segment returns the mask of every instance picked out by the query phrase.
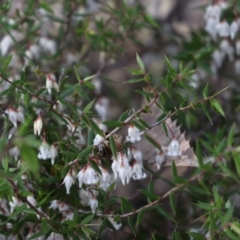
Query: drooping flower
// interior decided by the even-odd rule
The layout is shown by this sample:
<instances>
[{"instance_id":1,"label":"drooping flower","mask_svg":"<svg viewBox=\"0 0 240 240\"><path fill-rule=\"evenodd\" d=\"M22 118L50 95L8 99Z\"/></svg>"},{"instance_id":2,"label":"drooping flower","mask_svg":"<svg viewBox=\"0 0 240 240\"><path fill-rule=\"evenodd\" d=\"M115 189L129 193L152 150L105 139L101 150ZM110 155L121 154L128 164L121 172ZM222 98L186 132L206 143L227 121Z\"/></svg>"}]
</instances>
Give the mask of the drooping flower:
<instances>
[{"instance_id":1,"label":"drooping flower","mask_svg":"<svg viewBox=\"0 0 240 240\"><path fill-rule=\"evenodd\" d=\"M94 195L92 195L91 199L90 197L89 205L92 211L92 213L95 213L98 206L98 201Z\"/></svg>"},{"instance_id":2,"label":"drooping flower","mask_svg":"<svg viewBox=\"0 0 240 240\"><path fill-rule=\"evenodd\" d=\"M69 171L65 177L63 183L65 184L66 190L66 194L70 194L70 189L73 184L73 178L71 172Z\"/></svg>"},{"instance_id":3,"label":"drooping flower","mask_svg":"<svg viewBox=\"0 0 240 240\"><path fill-rule=\"evenodd\" d=\"M50 205L49 208L57 209L59 207L60 201L58 200L52 200Z\"/></svg>"},{"instance_id":4,"label":"drooping flower","mask_svg":"<svg viewBox=\"0 0 240 240\"><path fill-rule=\"evenodd\" d=\"M239 29L239 25L237 20L235 20L231 23L230 28L230 35L231 39L234 39Z\"/></svg>"},{"instance_id":5,"label":"drooping flower","mask_svg":"<svg viewBox=\"0 0 240 240\"><path fill-rule=\"evenodd\" d=\"M128 132L127 141L129 141L133 143L137 141L140 141L141 139L141 137L140 130L136 127L132 125L130 125L128 129Z\"/></svg>"},{"instance_id":6,"label":"drooping flower","mask_svg":"<svg viewBox=\"0 0 240 240\"><path fill-rule=\"evenodd\" d=\"M168 155L171 156L177 156L181 155L180 145L178 141L174 138L173 138L168 147Z\"/></svg>"},{"instance_id":7,"label":"drooping flower","mask_svg":"<svg viewBox=\"0 0 240 240\"><path fill-rule=\"evenodd\" d=\"M41 159L45 160L49 158L49 152L50 148L47 142L44 140L39 148L38 158Z\"/></svg>"},{"instance_id":8,"label":"drooping flower","mask_svg":"<svg viewBox=\"0 0 240 240\"><path fill-rule=\"evenodd\" d=\"M164 152L160 151L155 157L157 169L160 170L161 166L163 163L165 159L164 158L165 154L164 156Z\"/></svg>"},{"instance_id":9,"label":"drooping flower","mask_svg":"<svg viewBox=\"0 0 240 240\"><path fill-rule=\"evenodd\" d=\"M9 107L6 111L5 109L5 112L8 116L10 121L13 123L14 127L17 127L17 122L18 118L16 110L10 107L10 109Z\"/></svg>"},{"instance_id":10,"label":"drooping flower","mask_svg":"<svg viewBox=\"0 0 240 240\"><path fill-rule=\"evenodd\" d=\"M106 97L101 97L96 101L95 108L95 109L99 115L102 121L105 121L107 118L108 111L109 109L109 105L110 103L108 98Z\"/></svg>"},{"instance_id":11,"label":"drooping flower","mask_svg":"<svg viewBox=\"0 0 240 240\"><path fill-rule=\"evenodd\" d=\"M58 156L58 152L57 148L55 144L52 144L49 151L49 157L51 160L51 164L54 165L56 157Z\"/></svg>"},{"instance_id":12,"label":"drooping flower","mask_svg":"<svg viewBox=\"0 0 240 240\"><path fill-rule=\"evenodd\" d=\"M38 118L34 121L34 135L39 135L40 136L42 130L43 124L42 116L39 114Z\"/></svg>"},{"instance_id":13,"label":"drooping flower","mask_svg":"<svg viewBox=\"0 0 240 240\"><path fill-rule=\"evenodd\" d=\"M49 94L51 95L52 91L52 89L54 89L58 92L59 91L59 87L56 81L56 79L54 75L52 74L47 74L46 77L46 88Z\"/></svg>"},{"instance_id":14,"label":"drooping flower","mask_svg":"<svg viewBox=\"0 0 240 240\"><path fill-rule=\"evenodd\" d=\"M223 21L219 23L218 22L217 29L218 33L220 37L228 37L230 34L230 27L227 21L225 20Z\"/></svg>"}]
</instances>

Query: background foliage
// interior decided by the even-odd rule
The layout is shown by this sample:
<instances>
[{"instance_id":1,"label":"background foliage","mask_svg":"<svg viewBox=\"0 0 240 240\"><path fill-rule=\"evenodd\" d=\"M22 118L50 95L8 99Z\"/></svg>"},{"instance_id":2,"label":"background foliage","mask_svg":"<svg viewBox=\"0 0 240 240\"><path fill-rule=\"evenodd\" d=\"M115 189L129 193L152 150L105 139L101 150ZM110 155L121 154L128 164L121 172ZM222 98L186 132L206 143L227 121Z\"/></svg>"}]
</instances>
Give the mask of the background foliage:
<instances>
[{"instance_id":1,"label":"background foliage","mask_svg":"<svg viewBox=\"0 0 240 240\"><path fill-rule=\"evenodd\" d=\"M239 125L239 40L239 1L215 1L206 4L199 0L198 7L188 10L200 24L189 26L189 15L185 16L189 1L155 1L149 4L144 1L83 1L79 0L45 1L1 1L0 84L1 135L0 144L0 239L201 239L239 239L240 232L239 213L239 176L240 172ZM116 168L118 179L113 177L115 159L129 150L128 159ZM128 141L117 141L115 133L128 137ZM137 127L136 136L132 137L128 129ZM99 146L103 146L104 153L110 153L99 157ZM88 170L92 173L82 178L80 173ZM157 156L163 156L166 161L162 164ZM143 153L143 162L140 156L134 147ZM132 176L126 176L130 168ZM129 167L120 171L124 164ZM190 136L190 144L185 140ZM173 140L176 145L171 148Z\"/></svg>"}]
</instances>

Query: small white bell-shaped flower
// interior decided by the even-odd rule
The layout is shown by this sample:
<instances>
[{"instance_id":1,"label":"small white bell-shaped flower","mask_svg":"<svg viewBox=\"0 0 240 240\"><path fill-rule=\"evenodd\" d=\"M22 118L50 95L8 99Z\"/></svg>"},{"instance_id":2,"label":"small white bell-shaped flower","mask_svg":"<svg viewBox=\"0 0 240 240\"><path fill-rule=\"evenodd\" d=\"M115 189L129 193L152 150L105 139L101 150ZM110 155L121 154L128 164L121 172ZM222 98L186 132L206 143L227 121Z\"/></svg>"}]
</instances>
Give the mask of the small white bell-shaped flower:
<instances>
[{"instance_id":1,"label":"small white bell-shaped flower","mask_svg":"<svg viewBox=\"0 0 240 240\"><path fill-rule=\"evenodd\" d=\"M74 216L74 212L70 210L68 210L67 212L66 210L65 216L63 217L65 217L64 221L69 220L73 220Z\"/></svg>"},{"instance_id":2,"label":"small white bell-shaped flower","mask_svg":"<svg viewBox=\"0 0 240 240\"><path fill-rule=\"evenodd\" d=\"M56 79L54 75L52 74L47 74L46 77L46 88L49 94L51 95L52 91L52 89L54 89L58 92L59 91L59 87L56 81Z\"/></svg>"},{"instance_id":3,"label":"small white bell-shaped flower","mask_svg":"<svg viewBox=\"0 0 240 240\"><path fill-rule=\"evenodd\" d=\"M108 98L103 96L103 97L98 98L94 107L95 107L95 109L99 115L101 119L101 121L105 121L107 118L107 116L109 108L110 103Z\"/></svg>"},{"instance_id":4,"label":"small white bell-shaped flower","mask_svg":"<svg viewBox=\"0 0 240 240\"><path fill-rule=\"evenodd\" d=\"M54 165L56 157L58 156L58 152L57 148L55 144L52 144L49 151L49 158L51 158L51 164Z\"/></svg>"},{"instance_id":5,"label":"small white bell-shaped flower","mask_svg":"<svg viewBox=\"0 0 240 240\"><path fill-rule=\"evenodd\" d=\"M104 139L101 135L97 134L94 139L93 141L93 145L96 146L101 143Z\"/></svg>"},{"instance_id":6,"label":"small white bell-shaped flower","mask_svg":"<svg viewBox=\"0 0 240 240\"><path fill-rule=\"evenodd\" d=\"M81 188L84 182L85 174L87 168L85 166L84 168L80 170L77 176L79 183L79 188Z\"/></svg>"},{"instance_id":7,"label":"small white bell-shaped flower","mask_svg":"<svg viewBox=\"0 0 240 240\"><path fill-rule=\"evenodd\" d=\"M141 137L140 130L136 127L132 125L130 125L128 129L128 132L127 141L129 141L133 143L137 141L140 141L141 139Z\"/></svg>"},{"instance_id":8,"label":"small white bell-shaped flower","mask_svg":"<svg viewBox=\"0 0 240 240\"><path fill-rule=\"evenodd\" d=\"M168 147L168 155L171 156L177 156L181 155L180 145L178 141L174 138L173 138Z\"/></svg>"},{"instance_id":9,"label":"small white bell-shaped flower","mask_svg":"<svg viewBox=\"0 0 240 240\"><path fill-rule=\"evenodd\" d=\"M70 189L73 184L73 178L71 172L69 171L65 177L63 183L65 184L66 190L66 194L70 194Z\"/></svg>"},{"instance_id":10,"label":"small white bell-shaped flower","mask_svg":"<svg viewBox=\"0 0 240 240\"><path fill-rule=\"evenodd\" d=\"M49 158L49 150L50 148L47 142L44 140L39 148L38 158L41 159L45 160Z\"/></svg>"},{"instance_id":11,"label":"small white bell-shaped flower","mask_svg":"<svg viewBox=\"0 0 240 240\"><path fill-rule=\"evenodd\" d=\"M90 197L89 205L92 211L92 213L95 213L98 206L98 201L94 195L92 195L91 199Z\"/></svg>"},{"instance_id":12,"label":"small white bell-shaped flower","mask_svg":"<svg viewBox=\"0 0 240 240\"><path fill-rule=\"evenodd\" d=\"M135 159L137 162L142 164L143 157L142 152L137 149L138 148L133 147L129 147L128 150L128 157L131 161L131 159Z\"/></svg>"},{"instance_id":13,"label":"small white bell-shaped flower","mask_svg":"<svg viewBox=\"0 0 240 240\"><path fill-rule=\"evenodd\" d=\"M161 166L163 163L165 159L164 158L164 152L160 151L155 157L157 169L160 170Z\"/></svg>"},{"instance_id":14,"label":"small white bell-shaped flower","mask_svg":"<svg viewBox=\"0 0 240 240\"><path fill-rule=\"evenodd\" d=\"M234 39L239 29L239 25L237 20L235 20L231 23L230 28L230 35L231 39Z\"/></svg>"},{"instance_id":15,"label":"small white bell-shaped flower","mask_svg":"<svg viewBox=\"0 0 240 240\"><path fill-rule=\"evenodd\" d=\"M138 180L143 179L147 177L146 173L143 173L142 170L142 164L140 164L140 163L136 161L133 165L132 167L133 171L133 177L131 177L135 180Z\"/></svg>"},{"instance_id":16,"label":"small white bell-shaped flower","mask_svg":"<svg viewBox=\"0 0 240 240\"><path fill-rule=\"evenodd\" d=\"M59 207L60 201L58 200L52 200L50 205L49 208L57 209Z\"/></svg>"},{"instance_id":17,"label":"small white bell-shaped flower","mask_svg":"<svg viewBox=\"0 0 240 240\"><path fill-rule=\"evenodd\" d=\"M42 116L39 114L38 118L34 121L34 135L39 135L40 136L42 130L43 124Z\"/></svg>"},{"instance_id":18,"label":"small white bell-shaped flower","mask_svg":"<svg viewBox=\"0 0 240 240\"><path fill-rule=\"evenodd\" d=\"M88 165L86 170L85 173L84 179L84 183L88 185L95 184L99 181L99 177L95 170L89 165Z\"/></svg>"},{"instance_id":19,"label":"small white bell-shaped flower","mask_svg":"<svg viewBox=\"0 0 240 240\"><path fill-rule=\"evenodd\" d=\"M218 33L220 37L228 37L230 34L230 27L227 21L225 20L223 21L219 23L218 22L217 29Z\"/></svg>"},{"instance_id":20,"label":"small white bell-shaped flower","mask_svg":"<svg viewBox=\"0 0 240 240\"><path fill-rule=\"evenodd\" d=\"M17 127L17 121L18 117L17 116L17 112L14 110L16 109L14 109L10 107L10 109L9 107L6 111L5 109L5 113L8 115L10 121L13 123L14 127Z\"/></svg>"}]
</instances>

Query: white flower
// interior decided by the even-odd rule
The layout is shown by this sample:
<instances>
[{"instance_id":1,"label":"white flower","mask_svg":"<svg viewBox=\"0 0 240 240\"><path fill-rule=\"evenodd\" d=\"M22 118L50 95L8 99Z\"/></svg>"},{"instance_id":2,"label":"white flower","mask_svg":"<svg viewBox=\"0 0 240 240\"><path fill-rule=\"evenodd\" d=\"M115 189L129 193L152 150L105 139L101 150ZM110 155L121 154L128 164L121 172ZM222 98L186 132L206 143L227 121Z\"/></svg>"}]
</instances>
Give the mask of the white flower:
<instances>
[{"instance_id":1,"label":"white flower","mask_svg":"<svg viewBox=\"0 0 240 240\"><path fill-rule=\"evenodd\" d=\"M9 109L5 110L5 112L8 116L10 121L13 123L14 127L17 127L17 122L18 118L17 113L13 108L7 108Z\"/></svg>"},{"instance_id":2,"label":"white flower","mask_svg":"<svg viewBox=\"0 0 240 240\"><path fill-rule=\"evenodd\" d=\"M9 150L9 155L13 157L15 157L13 158L17 161L19 157L20 153L19 148L16 146L10 149Z\"/></svg>"},{"instance_id":3,"label":"white flower","mask_svg":"<svg viewBox=\"0 0 240 240\"><path fill-rule=\"evenodd\" d=\"M41 159L45 160L49 158L49 147L48 143L44 140L39 148L38 158Z\"/></svg>"},{"instance_id":4,"label":"white flower","mask_svg":"<svg viewBox=\"0 0 240 240\"><path fill-rule=\"evenodd\" d=\"M181 155L180 145L178 141L174 138L173 138L168 147L168 155L171 156L177 156Z\"/></svg>"},{"instance_id":5,"label":"white flower","mask_svg":"<svg viewBox=\"0 0 240 240\"><path fill-rule=\"evenodd\" d=\"M65 217L64 221L69 220L73 220L74 216L74 212L70 210L65 213Z\"/></svg>"},{"instance_id":6,"label":"white flower","mask_svg":"<svg viewBox=\"0 0 240 240\"><path fill-rule=\"evenodd\" d=\"M160 151L155 157L157 169L160 170L161 166L164 161L164 153Z\"/></svg>"},{"instance_id":7,"label":"white flower","mask_svg":"<svg viewBox=\"0 0 240 240\"><path fill-rule=\"evenodd\" d=\"M143 157L142 152L137 149L138 148L133 147L129 147L128 150L128 157L131 161L132 158L136 160L138 163L142 164Z\"/></svg>"},{"instance_id":8,"label":"white flower","mask_svg":"<svg viewBox=\"0 0 240 240\"><path fill-rule=\"evenodd\" d=\"M57 209L59 207L60 201L58 200L52 200L51 203L52 204L48 207L50 208Z\"/></svg>"},{"instance_id":9,"label":"white flower","mask_svg":"<svg viewBox=\"0 0 240 240\"><path fill-rule=\"evenodd\" d=\"M118 230L122 227L122 223L117 223L116 220L115 222L113 218L109 217L108 218L108 219L114 227L117 231Z\"/></svg>"},{"instance_id":10,"label":"white flower","mask_svg":"<svg viewBox=\"0 0 240 240\"><path fill-rule=\"evenodd\" d=\"M143 173L142 170L142 164L140 164L140 163L136 161L133 165L132 167L133 171L133 177L131 177L135 180L138 180L143 179L147 177L146 173Z\"/></svg>"},{"instance_id":11,"label":"white flower","mask_svg":"<svg viewBox=\"0 0 240 240\"><path fill-rule=\"evenodd\" d=\"M88 185L95 184L99 181L99 177L97 172L89 165L88 165L86 170L85 173L84 179L84 183Z\"/></svg>"},{"instance_id":12,"label":"white flower","mask_svg":"<svg viewBox=\"0 0 240 240\"><path fill-rule=\"evenodd\" d=\"M95 92L96 94L100 94L101 92L102 87L102 83L99 77L95 77L92 81L92 82L95 87Z\"/></svg>"},{"instance_id":13,"label":"white flower","mask_svg":"<svg viewBox=\"0 0 240 240\"><path fill-rule=\"evenodd\" d=\"M68 210L69 210L69 206L63 202L61 202L58 206L58 208L60 212L64 212Z\"/></svg>"},{"instance_id":14,"label":"white flower","mask_svg":"<svg viewBox=\"0 0 240 240\"><path fill-rule=\"evenodd\" d=\"M56 43L55 41L45 37L41 37L39 40L40 47L42 47L43 51L48 52L46 53L50 52L50 54L54 55L56 52L57 48Z\"/></svg>"},{"instance_id":15,"label":"white flower","mask_svg":"<svg viewBox=\"0 0 240 240\"><path fill-rule=\"evenodd\" d=\"M30 204L35 207L37 204L37 203L36 199L32 196L27 196L27 199ZM30 208L29 204L27 207Z\"/></svg>"},{"instance_id":16,"label":"white flower","mask_svg":"<svg viewBox=\"0 0 240 240\"><path fill-rule=\"evenodd\" d=\"M98 201L95 196L93 196L90 198L89 205L92 211L92 213L95 213L98 206Z\"/></svg>"},{"instance_id":17,"label":"white flower","mask_svg":"<svg viewBox=\"0 0 240 240\"><path fill-rule=\"evenodd\" d=\"M216 66L218 67L216 68L220 68L222 65L224 60L225 54L226 56L225 52L222 51L218 49L216 49L213 53L212 57Z\"/></svg>"},{"instance_id":18,"label":"white flower","mask_svg":"<svg viewBox=\"0 0 240 240\"><path fill-rule=\"evenodd\" d=\"M236 53L239 57L240 55L240 40L237 40L236 43Z\"/></svg>"},{"instance_id":19,"label":"white flower","mask_svg":"<svg viewBox=\"0 0 240 240\"><path fill-rule=\"evenodd\" d=\"M230 33L231 39L234 39L239 29L239 26L237 21L236 20L232 22L230 26Z\"/></svg>"},{"instance_id":20,"label":"white flower","mask_svg":"<svg viewBox=\"0 0 240 240\"><path fill-rule=\"evenodd\" d=\"M223 1L225 0L221 1L218 3L221 9L224 10L228 8L229 6L229 2L227 1Z\"/></svg>"},{"instance_id":21,"label":"white flower","mask_svg":"<svg viewBox=\"0 0 240 240\"><path fill-rule=\"evenodd\" d=\"M34 135L39 135L40 136L42 130L43 124L42 116L39 114L38 118L34 121Z\"/></svg>"},{"instance_id":22,"label":"white flower","mask_svg":"<svg viewBox=\"0 0 240 240\"><path fill-rule=\"evenodd\" d=\"M216 27L219 22L216 18L211 18L213 17L209 18L208 18L206 22L205 30L210 34L213 39L215 39L217 35L217 27Z\"/></svg>"},{"instance_id":23,"label":"white flower","mask_svg":"<svg viewBox=\"0 0 240 240\"><path fill-rule=\"evenodd\" d=\"M219 23L218 22L217 29L218 33L220 37L228 37L230 34L230 27L226 20L223 21Z\"/></svg>"},{"instance_id":24,"label":"white flower","mask_svg":"<svg viewBox=\"0 0 240 240\"><path fill-rule=\"evenodd\" d=\"M73 178L71 172L68 172L64 179L63 183L65 184L66 190L66 194L70 194L70 189L73 184Z\"/></svg>"},{"instance_id":25,"label":"white flower","mask_svg":"<svg viewBox=\"0 0 240 240\"><path fill-rule=\"evenodd\" d=\"M13 47L14 42L11 36L9 35L5 35L7 36L4 36L0 43L0 51L2 56L5 56L10 48L12 45Z\"/></svg>"},{"instance_id":26,"label":"white flower","mask_svg":"<svg viewBox=\"0 0 240 240\"><path fill-rule=\"evenodd\" d=\"M99 115L102 121L105 121L107 119L107 115L109 108L109 99L105 97L101 97L96 101L95 108L95 109Z\"/></svg>"},{"instance_id":27,"label":"white flower","mask_svg":"<svg viewBox=\"0 0 240 240\"><path fill-rule=\"evenodd\" d=\"M59 91L59 87L56 81L56 79L54 75L52 74L47 74L46 77L46 88L49 94L51 95L52 91L52 89L54 89L58 92Z\"/></svg>"},{"instance_id":28,"label":"white flower","mask_svg":"<svg viewBox=\"0 0 240 240\"><path fill-rule=\"evenodd\" d=\"M141 140L141 136L140 131L139 129L132 125L130 125L128 129L128 132L127 141L129 141L133 143L137 141L140 141Z\"/></svg>"},{"instance_id":29,"label":"white flower","mask_svg":"<svg viewBox=\"0 0 240 240\"><path fill-rule=\"evenodd\" d=\"M234 64L235 73L238 75L240 75L240 59L237 59Z\"/></svg>"},{"instance_id":30,"label":"white flower","mask_svg":"<svg viewBox=\"0 0 240 240\"><path fill-rule=\"evenodd\" d=\"M102 142L103 140L104 142L104 139L101 135L97 134L94 139L93 141L93 145L96 146Z\"/></svg>"},{"instance_id":31,"label":"white flower","mask_svg":"<svg viewBox=\"0 0 240 240\"><path fill-rule=\"evenodd\" d=\"M222 40L220 44L220 48L228 57L230 61L233 61L234 59L234 49L233 47L227 39L223 39L225 40Z\"/></svg>"},{"instance_id":32,"label":"white flower","mask_svg":"<svg viewBox=\"0 0 240 240\"><path fill-rule=\"evenodd\" d=\"M11 208L10 211L12 213L16 207L22 206L23 204L23 202L17 198L13 196L12 199L13 200L9 202L10 208Z\"/></svg>"},{"instance_id":33,"label":"white flower","mask_svg":"<svg viewBox=\"0 0 240 240\"><path fill-rule=\"evenodd\" d=\"M55 144L52 144L49 151L49 158L51 158L51 164L54 165L55 161L55 160L58 155L57 146L56 148Z\"/></svg>"},{"instance_id":34,"label":"white flower","mask_svg":"<svg viewBox=\"0 0 240 240\"><path fill-rule=\"evenodd\" d=\"M79 188L81 188L83 183L84 183L85 174L86 168L85 166L84 168L80 170L77 176L79 183Z\"/></svg>"}]
</instances>

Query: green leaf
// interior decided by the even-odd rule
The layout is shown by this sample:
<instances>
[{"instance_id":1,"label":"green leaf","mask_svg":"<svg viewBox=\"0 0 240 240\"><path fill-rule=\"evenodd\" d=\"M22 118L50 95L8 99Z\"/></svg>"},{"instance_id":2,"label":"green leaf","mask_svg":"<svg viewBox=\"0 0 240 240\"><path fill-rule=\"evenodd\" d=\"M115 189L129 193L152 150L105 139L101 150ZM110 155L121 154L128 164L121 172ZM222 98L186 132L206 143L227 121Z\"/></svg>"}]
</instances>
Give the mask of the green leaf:
<instances>
[{"instance_id":1,"label":"green leaf","mask_svg":"<svg viewBox=\"0 0 240 240\"><path fill-rule=\"evenodd\" d=\"M110 147L113 155L116 160L117 157L117 150L115 142L113 136L111 136L109 137L110 143Z\"/></svg>"},{"instance_id":2,"label":"green leaf","mask_svg":"<svg viewBox=\"0 0 240 240\"><path fill-rule=\"evenodd\" d=\"M153 139L148 135L146 134L144 134L145 138L155 147L161 151L162 151L161 146Z\"/></svg>"},{"instance_id":3,"label":"green leaf","mask_svg":"<svg viewBox=\"0 0 240 240\"><path fill-rule=\"evenodd\" d=\"M132 206L125 198L121 197L120 196L121 203L121 207L122 213L125 213L126 209L128 211L134 211L134 208Z\"/></svg>"},{"instance_id":4,"label":"green leaf","mask_svg":"<svg viewBox=\"0 0 240 240\"><path fill-rule=\"evenodd\" d=\"M188 236L189 235L193 238L191 239L198 240L205 240L206 238L200 234L198 233L192 232L188 232Z\"/></svg>"},{"instance_id":5,"label":"green leaf","mask_svg":"<svg viewBox=\"0 0 240 240\"><path fill-rule=\"evenodd\" d=\"M90 109L91 109L95 102L95 99L93 100L85 106L84 110L83 108L83 113L88 113Z\"/></svg>"},{"instance_id":6,"label":"green leaf","mask_svg":"<svg viewBox=\"0 0 240 240\"><path fill-rule=\"evenodd\" d=\"M91 146L93 144L94 136L94 131L93 130L89 128L88 131L88 141L87 139L88 146Z\"/></svg>"},{"instance_id":7,"label":"green leaf","mask_svg":"<svg viewBox=\"0 0 240 240\"><path fill-rule=\"evenodd\" d=\"M236 169L236 170L239 176L240 174L240 154L236 152L233 152L232 154Z\"/></svg>"},{"instance_id":8,"label":"green leaf","mask_svg":"<svg viewBox=\"0 0 240 240\"><path fill-rule=\"evenodd\" d=\"M121 122L125 121L127 118L129 114L129 113L130 112L126 111L119 117L118 121Z\"/></svg>"},{"instance_id":9,"label":"green leaf","mask_svg":"<svg viewBox=\"0 0 240 240\"><path fill-rule=\"evenodd\" d=\"M237 222L233 222L231 225L231 229L239 236L240 236L240 224Z\"/></svg>"},{"instance_id":10,"label":"green leaf","mask_svg":"<svg viewBox=\"0 0 240 240\"><path fill-rule=\"evenodd\" d=\"M137 220L136 225L140 225L138 224L142 223L142 219L144 214L144 210L142 209L141 209L137 216Z\"/></svg>"},{"instance_id":11,"label":"green leaf","mask_svg":"<svg viewBox=\"0 0 240 240\"><path fill-rule=\"evenodd\" d=\"M141 59L137 53L136 56L137 62L141 70L145 70L144 64L142 60Z\"/></svg>"},{"instance_id":12,"label":"green leaf","mask_svg":"<svg viewBox=\"0 0 240 240\"><path fill-rule=\"evenodd\" d=\"M234 205L230 206L223 219L223 223L227 223L232 219L234 210Z\"/></svg>"},{"instance_id":13,"label":"green leaf","mask_svg":"<svg viewBox=\"0 0 240 240\"><path fill-rule=\"evenodd\" d=\"M175 194L173 193L169 195L170 201L170 203L174 216L176 216L176 205Z\"/></svg>"},{"instance_id":14,"label":"green leaf","mask_svg":"<svg viewBox=\"0 0 240 240\"><path fill-rule=\"evenodd\" d=\"M35 239L44 235L45 235L45 232L44 231L40 231L34 234L29 238L28 239L30 240Z\"/></svg>"},{"instance_id":15,"label":"green leaf","mask_svg":"<svg viewBox=\"0 0 240 240\"><path fill-rule=\"evenodd\" d=\"M89 146L82 151L81 152L78 156L77 158L80 158L78 159L83 158L84 158L88 156L92 151L94 146L90 145L92 146Z\"/></svg>"},{"instance_id":16,"label":"green leaf","mask_svg":"<svg viewBox=\"0 0 240 240\"><path fill-rule=\"evenodd\" d=\"M144 81L144 78L139 78L141 79L131 79L123 83L135 83Z\"/></svg>"},{"instance_id":17,"label":"green leaf","mask_svg":"<svg viewBox=\"0 0 240 240\"><path fill-rule=\"evenodd\" d=\"M203 97L206 98L207 98L208 93L209 85L207 84L204 89L203 93Z\"/></svg>"},{"instance_id":18,"label":"green leaf","mask_svg":"<svg viewBox=\"0 0 240 240\"><path fill-rule=\"evenodd\" d=\"M147 196L148 200L149 203L155 200L158 200L159 198L159 196L155 194L151 191L144 189L139 189L141 190L137 190L139 191L146 196Z\"/></svg>"},{"instance_id":19,"label":"green leaf","mask_svg":"<svg viewBox=\"0 0 240 240\"><path fill-rule=\"evenodd\" d=\"M174 222L175 222L174 218L170 215L172 214L170 214L162 208L160 206L156 206L156 209L164 216Z\"/></svg>"},{"instance_id":20,"label":"green leaf","mask_svg":"<svg viewBox=\"0 0 240 240\"><path fill-rule=\"evenodd\" d=\"M229 147L233 145L233 141L236 130L235 124L234 126L233 124L229 132L227 139L227 146L229 146Z\"/></svg>"},{"instance_id":21,"label":"green leaf","mask_svg":"<svg viewBox=\"0 0 240 240\"><path fill-rule=\"evenodd\" d=\"M177 171L176 166L174 161L172 161L172 167L171 165L173 179L175 184L178 184L179 183L178 180L179 179Z\"/></svg>"},{"instance_id":22,"label":"green leaf","mask_svg":"<svg viewBox=\"0 0 240 240\"><path fill-rule=\"evenodd\" d=\"M81 81L81 78L77 70L76 66L74 66L74 69L76 77L79 82Z\"/></svg>"},{"instance_id":23,"label":"green leaf","mask_svg":"<svg viewBox=\"0 0 240 240\"><path fill-rule=\"evenodd\" d=\"M103 124L111 128L115 128L120 127L123 125L121 122L115 121L104 121Z\"/></svg>"},{"instance_id":24,"label":"green leaf","mask_svg":"<svg viewBox=\"0 0 240 240\"><path fill-rule=\"evenodd\" d=\"M88 81L95 77L96 75L97 74L93 75L92 75L84 78L83 81Z\"/></svg>"},{"instance_id":25,"label":"green leaf","mask_svg":"<svg viewBox=\"0 0 240 240\"><path fill-rule=\"evenodd\" d=\"M95 215L93 214L91 214L89 215L81 221L81 225L82 223L83 225L88 223L91 222Z\"/></svg>"},{"instance_id":26,"label":"green leaf","mask_svg":"<svg viewBox=\"0 0 240 240\"><path fill-rule=\"evenodd\" d=\"M20 148L20 152L21 158L25 164L25 167L29 168L30 170L36 174L38 174L39 170L39 162L37 158L37 154L35 150L31 147L26 145L22 145Z\"/></svg>"},{"instance_id":27,"label":"green leaf","mask_svg":"<svg viewBox=\"0 0 240 240\"><path fill-rule=\"evenodd\" d=\"M201 103L201 106L205 114L209 120L212 125L213 125L211 118L208 112L204 103Z\"/></svg>"},{"instance_id":28,"label":"green leaf","mask_svg":"<svg viewBox=\"0 0 240 240\"><path fill-rule=\"evenodd\" d=\"M128 217L128 223L135 237L136 237L136 233L135 233L133 221L131 217Z\"/></svg>"},{"instance_id":29,"label":"green leaf","mask_svg":"<svg viewBox=\"0 0 240 240\"><path fill-rule=\"evenodd\" d=\"M72 85L68 87L68 88L61 92L59 96L58 95L58 100L60 98L64 98L69 95L73 92L74 92L75 88L76 90L77 85Z\"/></svg>"},{"instance_id":30,"label":"green leaf","mask_svg":"<svg viewBox=\"0 0 240 240\"><path fill-rule=\"evenodd\" d=\"M212 99L211 102L212 107L224 117L225 117L224 111L223 110L221 106L216 99Z\"/></svg>"}]
</instances>

